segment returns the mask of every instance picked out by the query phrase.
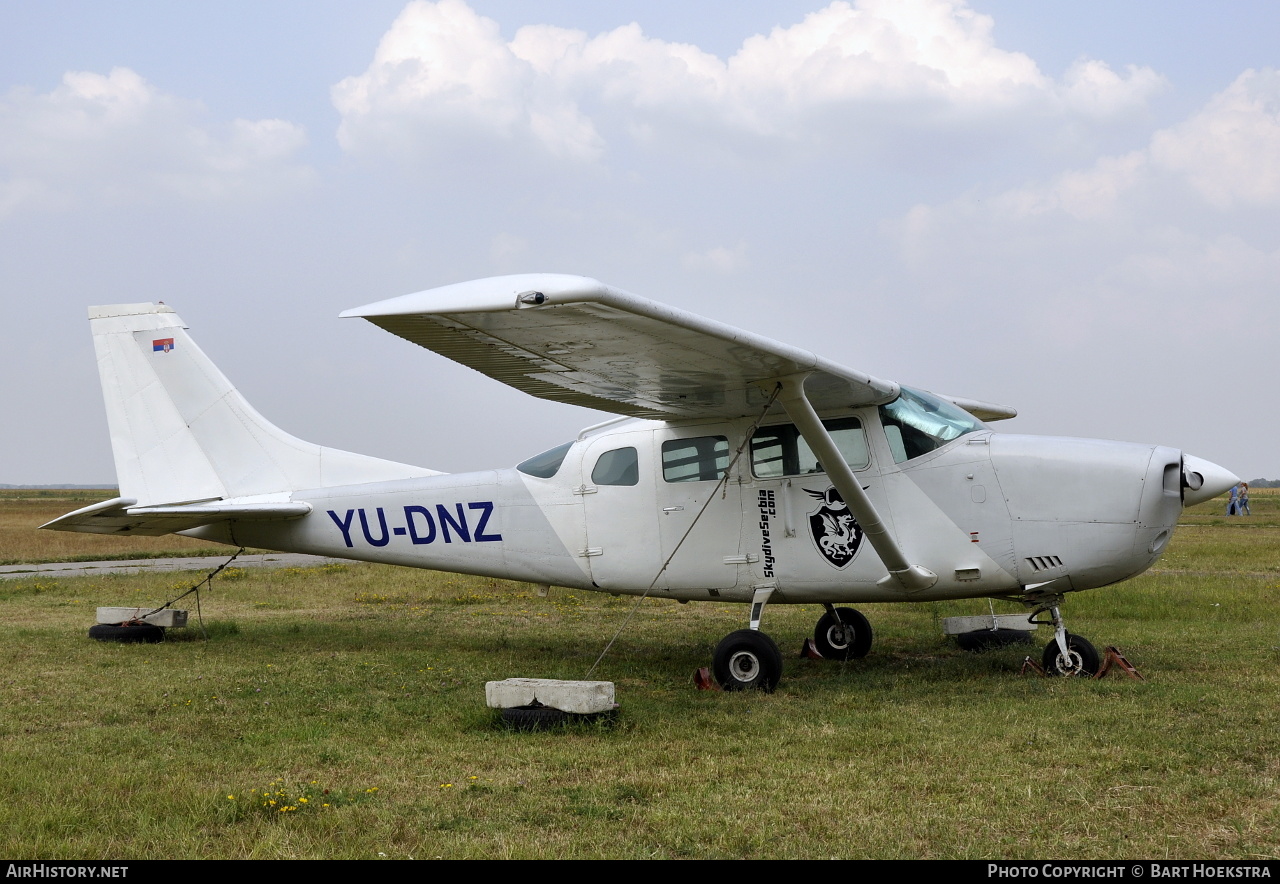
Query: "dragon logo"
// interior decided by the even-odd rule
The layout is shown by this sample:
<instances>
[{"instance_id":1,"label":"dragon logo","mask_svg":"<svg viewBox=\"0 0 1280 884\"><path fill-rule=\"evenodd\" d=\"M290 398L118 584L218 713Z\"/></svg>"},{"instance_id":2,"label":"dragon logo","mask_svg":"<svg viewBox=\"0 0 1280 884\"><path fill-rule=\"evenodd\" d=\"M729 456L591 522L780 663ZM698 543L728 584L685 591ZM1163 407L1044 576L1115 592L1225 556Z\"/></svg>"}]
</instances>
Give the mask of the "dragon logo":
<instances>
[{"instance_id":1,"label":"dragon logo","mask_svg":"<svg viewBox=\"0 0 1280 884\"><path fill-rule=\"evenodd\" d=\"M809 515L810 532L816 548L834 568L843 569L854 559L861 545L864 533L840 494L833 485L824 491L803 490L821 504Z\"/></svg>"}]
</instances>

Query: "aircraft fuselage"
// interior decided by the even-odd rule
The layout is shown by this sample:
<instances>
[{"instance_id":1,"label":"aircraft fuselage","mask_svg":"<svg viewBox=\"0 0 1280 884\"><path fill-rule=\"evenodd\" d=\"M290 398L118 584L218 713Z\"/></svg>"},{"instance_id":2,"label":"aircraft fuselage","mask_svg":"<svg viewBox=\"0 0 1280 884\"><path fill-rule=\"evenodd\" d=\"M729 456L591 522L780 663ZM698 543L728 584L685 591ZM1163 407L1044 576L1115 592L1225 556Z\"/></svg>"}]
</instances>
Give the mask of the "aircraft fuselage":
<instances>
[{"instance_id":1,"label":"aircraft fuselage","mask_svg":"<svg viewBox=\"0 0 1280 884\"><path fill-rule=\"evenodd\" d=\"M749 601L760 587L773 585L772 602L807 603L925 600L1007 595L1042 585L1059 594L1103 586L1140 574L1160 557L1182 511L1182 454L1175 449L1109 441L972 432L902 462L873 407L824 418L851 439L856 479L910 556L938 575L933 586L910 593L882 581L887 571L819 465L783 450L800 446L786 421L764 421L752 444L743 445L752 421L688 422L620 420L582 433L548 477L507 469L298 491L291 498L313 506L308 517L285 522L230 522L189 532L224 542L595 590L692 600Z\"/></svg>"}]
</instances>

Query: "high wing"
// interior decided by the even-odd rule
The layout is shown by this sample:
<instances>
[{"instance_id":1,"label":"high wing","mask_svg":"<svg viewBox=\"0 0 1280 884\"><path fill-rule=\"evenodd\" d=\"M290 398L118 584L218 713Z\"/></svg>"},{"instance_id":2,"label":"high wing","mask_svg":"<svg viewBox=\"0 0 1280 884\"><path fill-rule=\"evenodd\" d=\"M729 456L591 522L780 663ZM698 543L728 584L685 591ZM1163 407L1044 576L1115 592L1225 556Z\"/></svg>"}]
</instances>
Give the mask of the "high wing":
<instances>
[{"instance_id":1,"label":"high wing","mask_svg":"<svg viewBox=\"0 0 1280 884\"><path fill-rule=\"evenodd\" d=\"M817 410L884 404L898 396L898 384L846 368L802 349L632 295L589 278L555 274L526 274L478 280L429 290L346 310L342 317L362 317L395 334L534 396L638 418L736 417L758 413L768 397L757 382L808 372L805 394ZM964 407L983 407L988 419L1013 416L1013 409L956 399Z\"/></svg>"}]
</instances>

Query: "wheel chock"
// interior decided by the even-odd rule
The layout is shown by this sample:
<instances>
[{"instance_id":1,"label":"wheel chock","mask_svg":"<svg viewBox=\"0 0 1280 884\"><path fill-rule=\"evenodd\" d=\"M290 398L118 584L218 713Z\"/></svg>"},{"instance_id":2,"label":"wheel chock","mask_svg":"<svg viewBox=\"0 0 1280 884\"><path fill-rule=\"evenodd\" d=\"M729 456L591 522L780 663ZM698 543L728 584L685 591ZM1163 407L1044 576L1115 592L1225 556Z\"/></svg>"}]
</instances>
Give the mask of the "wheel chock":
<instances>
[{"instance_id":1,"label":"wheel chock","mask_svg":"<svg viewBox=\"0 0 1280 884\"><path fill-rule=\"evenodd\" d=\"M709 667L701 667L695 671L693 680L696 690L711 690L716 691L723 690L720 686L713 678Z\"/></svg>"},{"instance_id":2,"label":"wheel chock","mask_svg":"<svg viewBox=\"0 0 1280 884\"><path fill-rule=\"evenodd\" d=\"M1105 649L1105 656L1098 672L1094 677L1100 679L1107 675L1113 665L1134 679L1145 681L1145 679L1127 659L1117 647L1108 645Z\"/></svg>"},{"instance_id":3,"label":"wheel chock","mask_svg":"<svg viewBox=\"0 0 1280 884\"><path fill-rule=\"evenodd\" d=\"M1143 681L1146 680L1127 659L1119 649L1114 646L1106 646L1105 655L1097 673L1091 677L1095 679L1100 679L1106 676L1113 666L1127 674L1131 678ZM1028 655L1023 662L1020 674L1026 675L1029 671L1033 671L1043 676L1047 674L1042 666Z\"/></svg>"},{"instance_id":4,"label":"wheel chock","mask_svg":"<svg viewBox=\"0 0 1280 884\"><path fill-rule=\"evenodd\" d=\"M799 658L806 659L822 660L826 659L819 651L816 644L812 638L806 638L802 647Z\"/></svg>"},{"instance_id":5,"label":"wheel chock","mask_svg":"<svg viewBox=\"0 0 1280 884\"><path fill-rule=\"evenodd\" d=\"M1041 665L1030 656L1025 656L1021 669L1020 674L1024 676L1031 670L1042 676L1046 675L1045 671Z\"/></svg>"}]
</instances>

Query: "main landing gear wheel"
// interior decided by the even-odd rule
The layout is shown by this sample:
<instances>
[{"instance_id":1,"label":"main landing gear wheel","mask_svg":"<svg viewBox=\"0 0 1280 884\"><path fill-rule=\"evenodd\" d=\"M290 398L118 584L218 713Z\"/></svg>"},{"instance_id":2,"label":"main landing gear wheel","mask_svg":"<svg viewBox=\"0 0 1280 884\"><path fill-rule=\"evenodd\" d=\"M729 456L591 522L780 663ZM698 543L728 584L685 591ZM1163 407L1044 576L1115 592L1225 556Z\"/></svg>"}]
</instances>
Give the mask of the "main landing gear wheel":
<instances>
[{"instance_id":1,"label":"main landing gear wheel","mask_svg":"<svg viewBox=\"0 0 1280 884\"><path fill-rule=\"evenodd\" d=\"M725 637L716 648L713 659L713 673L717 681L726 692L755 689L772 693L780 679L782 668L782 656L775 642L767 635L755 630L743 629L734 632Z\"/></svg>"},{"instance_id":2,"label":"main landing gear wheel","mask_svg":"<svg viewBox=\"0 0 1280 884\"><path fill-rule=\"evenodd\" d=\"M869 651L873 640L873 633L869 621L857 610L849 608L828 609L817 623L814 632L815 645L824 659L845 660L865 657Z\"/></svg>"},{"instance_id":3,"label":"main landing gear wheel","mask_svg":"<svg viewBox=\"0 0 1280 884\"><path fill-rule=\"evenodd\" d=\"M1098 672L1100 665L1099 654L1092 644L1082 637L1068 633L1067 638L1069 654L1064 657L1056 639L1050 641L1046 647L1042 659L1042 665L1047 675L1056 676L1079 676L1092 677Z\"/></svg>"}]
</instances>

